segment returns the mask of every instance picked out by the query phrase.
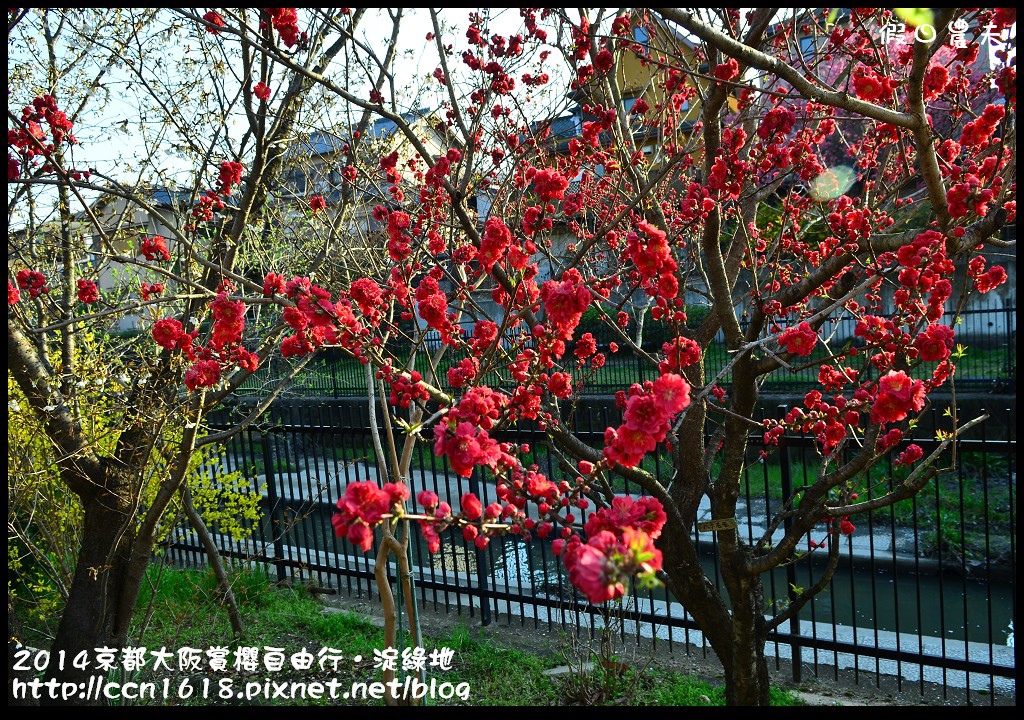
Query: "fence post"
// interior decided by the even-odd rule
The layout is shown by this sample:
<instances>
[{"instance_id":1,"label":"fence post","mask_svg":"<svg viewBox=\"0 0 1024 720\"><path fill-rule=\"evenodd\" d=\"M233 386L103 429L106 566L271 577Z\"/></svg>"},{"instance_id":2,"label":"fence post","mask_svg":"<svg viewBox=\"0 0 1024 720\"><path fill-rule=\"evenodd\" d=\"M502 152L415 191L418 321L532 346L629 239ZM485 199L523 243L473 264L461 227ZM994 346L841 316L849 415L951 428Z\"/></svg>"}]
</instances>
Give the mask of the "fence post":
<instances>
[{"instance_id":1,"label":"fence post","mask_svg":"<svg viewBox=\"0 0 1024 720\"><path fill-rule=\"evenodd\" d=\"M269 508L271 536L275 555L274 561L276 580L279 584L285 581L287 572L284 562L283 528L284 524L280 506L280 500L277 492L275 475L269 446L270 436L266 429L261 429L261 436L263 451L264 474L267 485L267 497Z\"/></svg>"},{"instance_id":2,"label":"fence post","mask_svg":"<svg viewBox=\"0 0 1024 720\"><path fill-rule=\"evenodd\" d=\"M487 553L477 547L474 543L480 601L481 621L483 626L489 625L491 621L491 615L489 603L489 565ZM480 492L479 471L474 467L469 479L470 492L483 499Z\"/></svg>"},{"instance_id":3,"label":"fence post","mask_svg":"<svg viewBox=\"0 0 1024 720\"><path fill-rule=\"evenodd\" d=\"M788 447L787 434L783 433L779 438L779 450L782 496L785 503L792 495L792 482L790 462ZM792 652L792 677L794 682L800 682L802 674L802 644L800 640L800 624L799 613L792 616L789 622L790 633L794 638L791 644ZM795 602L798 598L795 588L797 581L795 563L787 563L786 570L787 592L790 603ZM787 534L792 524L792 520L788 516L782 523ZM785 406L778 406L779 413L784 416L786 410Z\"/></svg>"},{"instance_id":4,"label":"fence post","mask_svg":"<svg viewBox=\"0 0 1024 720\"><path fill-rule=\"evenodd\" d=\"M1015 338L1015 329L1011 329L1014 322L1014 315L1017 308L1004 305L1006 316L1005 320L1006 324L1006 362L1005 371L1008 376L1005 382L1007 389L1012 388L1016 386L1016 378L1014 358Z\"/></svg>"}]
</instances>

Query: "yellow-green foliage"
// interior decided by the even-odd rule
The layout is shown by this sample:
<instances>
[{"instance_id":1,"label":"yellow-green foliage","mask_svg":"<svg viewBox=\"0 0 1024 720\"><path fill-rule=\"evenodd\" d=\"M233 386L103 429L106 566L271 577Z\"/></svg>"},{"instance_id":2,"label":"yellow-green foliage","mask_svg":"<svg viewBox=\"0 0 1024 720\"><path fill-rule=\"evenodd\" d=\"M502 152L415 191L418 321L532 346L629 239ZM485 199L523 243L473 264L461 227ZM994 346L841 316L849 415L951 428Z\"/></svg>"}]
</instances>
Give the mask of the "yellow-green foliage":
<instances>
[{"instance_id":1,"label":"yellow-green foliage","mask_svg":"<svg viewBox=\"0 0 1024 720\"><path fill-rule=\"evenodd\" d=\"M222 444L204 445L195 451L190 460L187 480L193 503L200 516L208 526L216 525L216 531L226 534L240 542L250 537L251 531L247 525L258 520L260 512L261 489L253 490L240 470L228 473L223 464L224 450ZM158 487L157 478L164 477L169 470L162 459L157 459L150 469L150 498ZM175 502L165 518L172 521L162 523L158 533L158 543L163 540L176 524L174 516L181 517ZM174 446L180 441L180 430Z\"/></svg>"},{"instance_id":2,"label":"yellow-green foliage","mask_svg":"<svg viewBox=\"0 0 1024 720\"><path fill-rule=\"evenodd\" d=\"M71 582L80 541L83 514L77 496L67 490L58 473L56 453L43 428L9 372L8 379L8 578L9 594L15 597L29 619L45 624L58 617ZM114 454L126 409L122 399L132 378L116 360L105 358L102 346L90 334L79 335L78 356L84 360L76 369L76 402L86 443L98 456ZM206 445L192 455L186 477L196 509L206 523L240 541L247 535L246 525L258 519L261 492L250 490L241 472L226 473L222 459L225 450L219 445ZM160 428L137 492L141 511L135 515L140 521L163 481L169 477L169 463L174 461L180 447L184 423L180 418L170 418L154 427ZM160 541L184 520L177 496L164 516L157 533Z\"/></svg>"},{"instance_id":3,"label":"yellow-green foliage","mask_svg":"<svg viewBox=\"0 0 1024 720\"><path fill-rule=\"evenodd\" d=\"M54 616L63 602L72 577L82 524L82 510L76 496L68 492L60 479L54 460L53 448L30 412L23 397L9 377L8 436L8 594L17 597L28 613L27 621L38 622Z\"/></svg>"}]
</instances>

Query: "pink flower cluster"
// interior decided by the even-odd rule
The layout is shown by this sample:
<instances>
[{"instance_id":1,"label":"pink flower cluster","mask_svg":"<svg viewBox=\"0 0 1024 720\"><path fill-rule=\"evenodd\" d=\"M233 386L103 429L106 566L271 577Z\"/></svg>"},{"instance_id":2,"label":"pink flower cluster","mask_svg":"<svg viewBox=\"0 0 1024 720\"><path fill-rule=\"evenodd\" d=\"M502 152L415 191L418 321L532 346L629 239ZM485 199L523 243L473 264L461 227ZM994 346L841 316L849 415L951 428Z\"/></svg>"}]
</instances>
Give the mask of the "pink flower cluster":
<instances>
[{"instance_id":1,"label":"pink flower cluster","mask_svg":"<svg viewBox=\"0 0 1024 720\"><path fill-rule=\"evenodd\" d=\"M923 381L911 379L904 371L889 371L886 375L879 379L876 397L871 410L871 421L883 423L901 421L912 412L919 412L924 406L926 390Z\"/></svg>"},{"instance_id":2,"label":"pink flower cluster","mask_svg":"<svg viewBox=\"0 0 1024 720\"><path fill-rule=\"evenodd\" d=\"M338 512L332 516L332 523L336 536L345 538L365 552L371 548L373 541L373 528L385 519L389 513L399 514L403 513L404 503L409 497L409 489L402 483L386 483L382 489L370 481L349 483L346 487L345 494L337 503Z\"/></svg>"},{"instance_id":3,"label":"pink flower cluster","mask_svg":"<svg viewBox=\"0 0 1024 720\"><path fill-rule=\"evenodd\" d=\"M541 286L540 291L547 317L553 326L559 338L565 340L571 339L573 332L577 326L582 315L590 304L591 296L579 271L571 267L563 273L561 281L548 280Z\"/></svg>"},{"instance_id":4,"label":"pink flower cluster","mask_svg":"<svg viewBox=\"0 0 1024 720\"><path fill-rule=\"evenodd\" d=\"M818 338L816 333L807 322L802 322L795 326L790 326L779 336L779 344L786 349L787 352L799 356L806 356L811 355L817 342Z\"/></svg>"},{"instance_id":5,"label":"pink flower cluster","mask_svg":"<svg viewBox=\"0 0 1024 720\"><path fill-rule=\"evenodd\" d=\"M645 497L635 501L628 497L620 496L614 499L612 506L592 513L585 527L588 539L585 544L574 535L564 544L556 539L553 549L557 554L561 553L572 584L584 594L591 603L599 603L624 596L629 578L640 574L641 580L652 579L662 566L662 552L654 547L653 541L660 536L666 517L663 507L658 499Z\"/></svg>"},{"instance_id":6,"label":"pink flower cluster","mask_svg":"<svg viewBox=\"0 0 1024 720\"><path fill-rule=\"evenodd\" d=\"M608 460L626 467L636 467L647 453L654 449L658 443L664 440L674 417L690 404L689 383L680 375L669 373L661 376L652 383L648 381L643 387L633 384L626 405L622 425L618 428L606 428L604 455Z\"/></svg>"}]
</instances>

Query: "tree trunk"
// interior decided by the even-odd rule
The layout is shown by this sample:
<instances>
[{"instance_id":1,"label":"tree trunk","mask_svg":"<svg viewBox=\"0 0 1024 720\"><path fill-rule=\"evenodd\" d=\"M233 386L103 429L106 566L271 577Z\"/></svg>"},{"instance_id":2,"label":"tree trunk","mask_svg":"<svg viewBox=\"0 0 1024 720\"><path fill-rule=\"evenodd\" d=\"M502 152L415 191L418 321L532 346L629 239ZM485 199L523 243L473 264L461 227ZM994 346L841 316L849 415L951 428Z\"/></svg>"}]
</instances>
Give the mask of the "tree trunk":
<instances>
[{"instance_id":1,"label":"tree trunk","mask_svg":"<svg viewBox=\"0 0 1024 720\"><path fill-rule=\"evenodd\" d=\"M46 680L54 679L61 683L74 682L86 689L90 677L104 674L95 668L96 649L113 648L119 652L126 639L126 628L120 633L116 627L118 606L123 594L127 567L134 538L134 525L131 515L131 506L126 500L111 493L102 492L87 500L83 500L84 516L81 547L67 602L50 653L51 660L45 673ZM40 704L79 705L106 704L103 698L90 697L51 698L44 691ZM84 652L90 663L85 669L75 667L74 659ZM63 670L60 666L60 652L64 654Z\"/></svg>"},{"instance_id":2,"label":"tree trunk","mask_svg":"<svg viewBox=\"0 0 1024 720\"><path fill-rule=\"evenodd\" d=\"M722 664L726 683L726 700L728 705L767 705L769 701L768 667L764 652L766 630L763 612L763 586L759 575L740 575L729 568L740 567L740 560L727 554L719 558L726 586L730 590L728 607L722 594L704 574L699 562L699 555L688 533L668 522L660 542L664 555L664 567L668 575L669 590L691 615Z\"/></svg>"},{"instance_id":3,"label":"tree trunk","mask_svg":"<svg viewBox=\"0 0 1024 720\"><path fill-rule=\"evenodd\" d=\"M769 704L769 682L767 662L764 653L766 637L763 610L763 591L760 577L756 576L740 582L738 590L730 594L732 609L732 666L726 668L726 701L728 705L758 705L765 706Z\"/></svg>"}]
</instances>

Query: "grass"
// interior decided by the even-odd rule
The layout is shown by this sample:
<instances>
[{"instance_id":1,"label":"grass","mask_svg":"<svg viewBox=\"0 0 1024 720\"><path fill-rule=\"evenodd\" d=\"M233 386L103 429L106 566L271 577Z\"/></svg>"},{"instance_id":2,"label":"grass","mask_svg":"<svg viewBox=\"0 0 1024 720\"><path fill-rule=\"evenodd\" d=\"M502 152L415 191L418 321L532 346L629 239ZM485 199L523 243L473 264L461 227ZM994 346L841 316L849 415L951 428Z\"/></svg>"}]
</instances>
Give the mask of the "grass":
<instances>
[{"instance_id":1,"label":"grass","mask_svg":"<svg viewBox=\"0 0 1024 720\"><path fill-rule=\"evenodd\" d=\"M379 671L373 668L374 651L383 648L383 631L363 616L344 611L325 614L323 604L301 588L274 588L263 571L232 571L233 587L246 623L245 636L234 639L225 612L217 604L216 584L209 572L168 569L160 573L155 565L147 574L147 588L140 597L129 645L177 652L181 647L227 649L228 668L222 673L210 669L179 671L176 653L166 670L153 671L151 667L129 674L112 674L110 680L162 683L165 678L173 690L184 683L198 691L205 676L211 680L206 700L197 692L185 699L175 696L165 703L158 691L156 700L147 699L124 704L168 705L299 704L340 704L324 699L286 700L256 696L249 701L217 695L220 680L231 677L234 689L246 688L248 683L326 680L336 677L342 689L354 682L379 681ZM502 645L463 624L425 636L425 649L450 648L454 653L450 671L432 670L438 683L469 684L470 698L432 701L436 705L559 706L579 701L576 691L582 681L608 684L609 678L574 675L566 679L547 676L542 672L562 662L558 655L542 656ZM700 679L667 670L651 669L614 678L613 693L596 698L596 704L625 705L724 705L723 689ZM296 671L287 665L278 673L233 669L234 650L239 647L280 647L288 656L304 648L315 656L323 646L341 651L343 658L337 669ZM772 704L785 706L802 704L798 696L772 689ZM341 700L341 704L382 705L383 700Z\"/></svg>"},{"instance_id":2,"label":"grass","mask_svg":"<svg viewBox=\"0 0 1024 720\"><path fill-rule=\"evenodd\" d=\"M1015 483L1008 480L1010 474L1005 455L980 452L962 452L958 460L959 469L941 472L914 497L875 511L871 515L871 522L880 528L892 524L898 528L917 529L918 551L922 556L933 557L941 553L948 559L983 560L1008 555L1012 528L1012 510L1015 500ZM775 505L784 499L781 467L776 461L749 465L743 475L743 489L754 501L766 497ZM879 466L851 481L865 500L903 482L913 469L904 467ZM815 483L821 463L803 460L794 453L790 460L791 485L795 488Z\"/></svg>"},{"instance_id":3,"label":"grass","mask_svg":"<svg viewBox=\"0 0 1024 720\"><path fill-rule=\"evenodd\" d=\"M875 513L873 519L883 523L891 520L899 527L918 528L920 552L927 556L943 555L945 559L975 561L1010 557L1013 510L1015 506L1015 482L1010 480L1010 473L1005 456L975 452L964 452L959 459L960 470L941 472L914 498L899 502L891 508ZM899 467L892 470L894 482L902 481L909 473L907 468Z\"/></svg>"}]
</instances>

